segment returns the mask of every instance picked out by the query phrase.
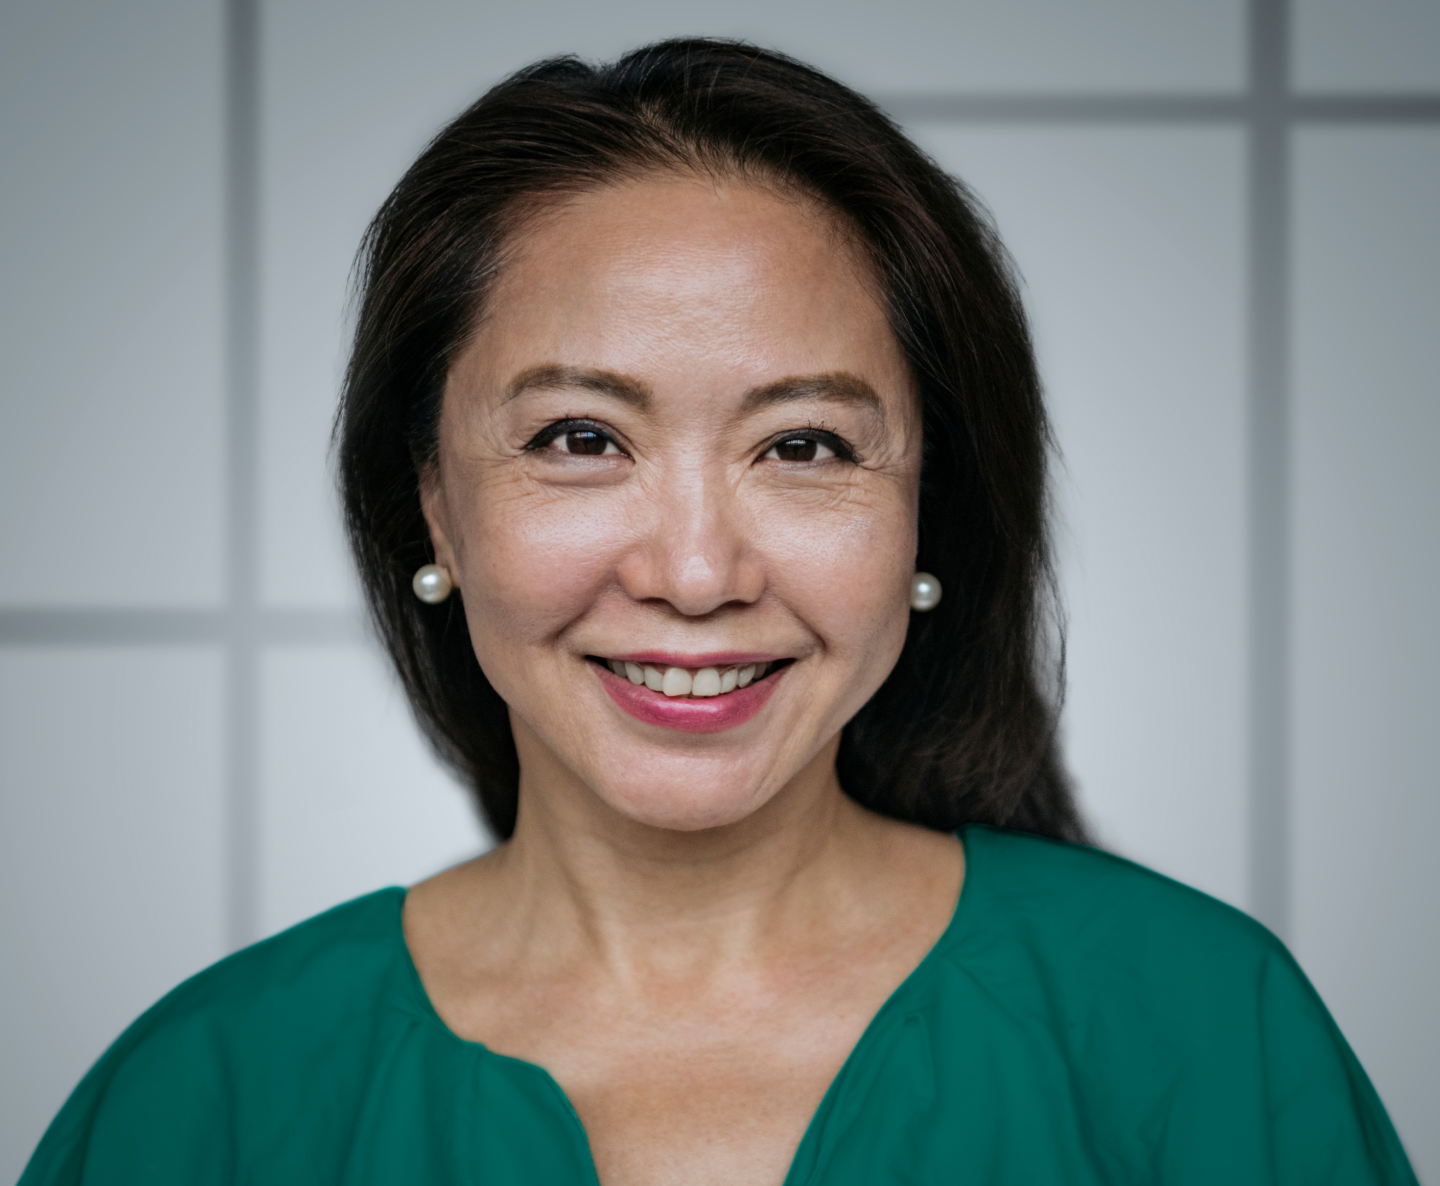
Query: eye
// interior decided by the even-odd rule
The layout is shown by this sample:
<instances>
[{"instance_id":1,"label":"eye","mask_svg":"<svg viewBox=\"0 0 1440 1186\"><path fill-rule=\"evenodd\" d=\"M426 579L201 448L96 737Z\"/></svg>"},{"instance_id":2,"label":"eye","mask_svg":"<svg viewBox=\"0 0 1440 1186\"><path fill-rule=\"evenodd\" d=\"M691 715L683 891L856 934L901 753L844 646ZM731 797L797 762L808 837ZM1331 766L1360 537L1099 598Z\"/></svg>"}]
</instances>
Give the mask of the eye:
<instances>
[{"instance_id":1,"label":"eye","mask_svg":"<svg viewBox=\"0 0 1440 1186\"><path fill-rule=\"evenodd\" d=\"M837 437L833 434L816 430L786 436L777 441L762 455L762 459L798 463L828 461L836 459L853 460L853 452Z\"/></svg>"},{"instance_id":2,"label":"eye","mask_svg":"<svg viewBox=\"0 0 1440 1186\"><path fill-rule=\"evenodd\" d=\"M560 451L578 455L591 456L598 456L610 453L617 455L620 451L613 441L598 431L591 429L576 429L556 437L553 444L560 446Z\"/></svg>"},{"instance_id":3,"label":"eye","mask_svg":"<svg viewBox=\"0 0 1440 1186\"><path fill-rule=\"evenodd\" d=\"M561 421L548 426L526 445L527 451L547 450L553 452L577 456L587 456L622 455L622 451L612 438L597 425L585 422Z\"/></svg>"}]
</instances>

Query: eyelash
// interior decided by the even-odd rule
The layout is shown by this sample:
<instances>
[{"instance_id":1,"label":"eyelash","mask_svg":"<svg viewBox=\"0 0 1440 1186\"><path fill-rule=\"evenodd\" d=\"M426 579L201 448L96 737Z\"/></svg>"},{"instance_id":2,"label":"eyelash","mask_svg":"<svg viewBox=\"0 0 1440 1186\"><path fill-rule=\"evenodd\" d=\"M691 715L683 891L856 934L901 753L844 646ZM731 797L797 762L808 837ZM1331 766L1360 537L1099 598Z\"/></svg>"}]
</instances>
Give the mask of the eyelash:
<instances>
[{"instance_id":1,"label":"eyelash","mask_svg":"<svg viewBox=\"0 0 1440 1186\"><path fill-rule=\"evenodd\" d=\"M788 431L773 438L760 452L761 458L779 445L792 441L813 441L830 449L838 460L853 463L857 461L857 453L843 438L833 432L818 427L810 426L803 429ZM624 450L604 426L592 420L570 418L552 422L535 435L524 447L526 452L542 450L561 437L573 432L593 432L614 444L624 456Z\"/></svg>"},{"instance_id":2,"label":"eyelash","mask_svg":"<svg viewBox=\"0 0 1440 1186\"><path fill-rule=\"evenodd\" d=\"M789 431L774 438L761 452L762 457L772 449L791 441L811 441L829 448L835 455L835 459L854 464L858 458L855 450L841 437L831 431L815 427L808 427L803 429Z\"/></svg>"},{"instance_id":3,"label":"eyelash","mask_svg":"<svg viewBox=\"0 0 1440 1186\"><path fill-rule=\"evenodd\" d=\"M570 418L553 422L544 428L524 446L525 451L538 451L544 449L560 437L576 432L591 432L603 437L606 441L614 444L624 454L623 450L610 431L600 424L591 420Z\"/></svg>"}]
</instances>

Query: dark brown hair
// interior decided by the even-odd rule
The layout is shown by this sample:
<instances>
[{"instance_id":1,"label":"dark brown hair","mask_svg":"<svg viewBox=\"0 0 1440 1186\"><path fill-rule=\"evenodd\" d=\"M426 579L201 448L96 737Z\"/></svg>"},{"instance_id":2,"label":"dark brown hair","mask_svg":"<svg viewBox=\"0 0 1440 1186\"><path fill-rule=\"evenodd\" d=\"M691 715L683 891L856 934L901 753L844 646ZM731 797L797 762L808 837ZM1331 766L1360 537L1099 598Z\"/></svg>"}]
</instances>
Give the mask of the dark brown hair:
<instances>
[{"instance_id":1,"label":"dark brown hair","mask_svg":"<svg viewBox=\"0 0 1440 1186\"><path fill-rule=\"evenodd\" d=\"M885 290L890 321L915 377L924 412L918 567L938 576L946 592L936 611L913 615L903 652L889 679L845 728L837 766L845 792L876 812L943 830L978 821L1072 839L1085 835L1056 752L1055 727L1064 664L1053 604L1046 517L1049 435L1027 323L1003 248L972 194L925 155L872 103L832 79L783 55L723 40L673 40L645 47L598 68L569 57L540 62L494 87L439 134L399 182L370 225L359 256L359 316L336 429L347 529L374 622L398 669L421 727L441 755L475 790L491 830L502 840L514 831L520 775L506 707L476 663L458 593L436 607L419 602L410 591L412 573L434 558L419 502L418 477L436 456L440 402L448 367L474 326L510 233L542 201L656 170L702 170L800 191L836 210L871 256Z\"/></svg>"}]
</instances>

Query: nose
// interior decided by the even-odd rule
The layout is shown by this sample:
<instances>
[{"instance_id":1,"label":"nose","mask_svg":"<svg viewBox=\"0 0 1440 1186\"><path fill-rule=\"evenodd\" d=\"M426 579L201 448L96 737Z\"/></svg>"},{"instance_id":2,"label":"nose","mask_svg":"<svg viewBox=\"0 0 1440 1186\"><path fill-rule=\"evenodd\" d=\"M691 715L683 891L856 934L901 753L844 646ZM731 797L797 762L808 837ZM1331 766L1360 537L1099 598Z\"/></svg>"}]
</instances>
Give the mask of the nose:
<instances>
[{"instance_id":1,"label":"nose","mask_svg":"<svg viewBox=\"0 0 1440 1186\"><path fill-rule=\"evenodd\" d=\"M748 604L758 599L765 585L764 572L746 512L737 493L722 474L690 467L687 472L671 472L662 489L647 491L634 544L620 562L619 575L624 590L635 600L662 600L687 617L705 616L731 603Z\"/></svg>"}]
</instances>

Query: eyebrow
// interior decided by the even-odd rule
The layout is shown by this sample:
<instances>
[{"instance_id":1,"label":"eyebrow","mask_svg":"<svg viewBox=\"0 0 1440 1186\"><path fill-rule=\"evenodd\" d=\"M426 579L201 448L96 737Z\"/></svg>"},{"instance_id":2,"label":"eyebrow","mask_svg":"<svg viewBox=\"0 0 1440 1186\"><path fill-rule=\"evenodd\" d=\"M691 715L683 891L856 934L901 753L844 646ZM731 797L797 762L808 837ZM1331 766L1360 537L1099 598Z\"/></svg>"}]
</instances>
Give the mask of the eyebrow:
<instances>
[{"instance_id":1,"label":"eyebrow","mask_svg":"<svg viewBox=\"0 0 1440 1186\"><path fill-rule=\"evenodd\" d=\"M818 400L851 404L867 408L884 417L884 405L871 385L861 378L847 372L833 372L813 375L788 377L747 391L742 402L742 412L750 412L769 406L803 400Z\"/></svg>"},{"instance_id":2,"label":"eyebrow","mask_svg":"<svg viewBox=\"0 0 1440 1186\"><path fill-rule=\"evenodd\" d=\"M867 408L884 417L884 404L868 382L848 372L832 372L812 375L788 377L748 390L743 397L741 411L746 414L775 405L806 400L846 403ZM648 410L652 399L650 388L640 381L604 370L553 365L543 365L528 369L513 379L506 389L504 403L531 391L569 389L580 389L615 398L640 410Z\"/></svg>"},{"instance_id":3,"label":"eyebrow","mask_svg":"<svg viewBox=\"0 0 1440 1186\"><path fill-rule=\"evenodd\" d=\"M528 369L515 377L507 387L502 404L528 392L541 390L580 389L611 397L633 406L642 411L648 409L651 401L651 390L642 382L609 371L554 365L543 365Z\"/></svg>"}]
</instances>

